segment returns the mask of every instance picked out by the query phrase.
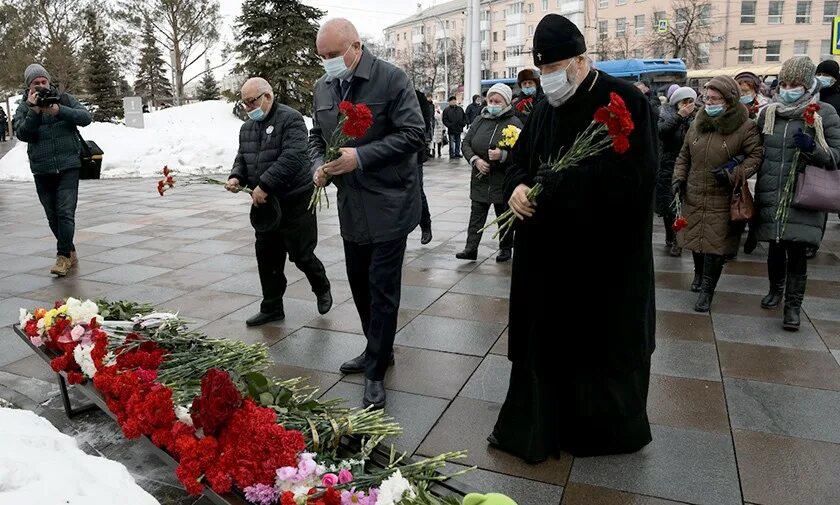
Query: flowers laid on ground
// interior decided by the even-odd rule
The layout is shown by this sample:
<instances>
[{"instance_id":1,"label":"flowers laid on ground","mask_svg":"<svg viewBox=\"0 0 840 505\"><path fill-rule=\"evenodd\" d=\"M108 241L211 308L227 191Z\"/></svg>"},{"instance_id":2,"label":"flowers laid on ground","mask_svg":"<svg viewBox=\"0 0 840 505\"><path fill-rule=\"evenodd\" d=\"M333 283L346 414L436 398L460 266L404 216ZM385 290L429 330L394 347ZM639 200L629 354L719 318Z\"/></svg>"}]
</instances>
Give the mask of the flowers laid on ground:
<instances>
[{"instance_id":1,"label":"flowers laid on ground","mask_svg":"<svg viewBox=\"0 0 840 505\"><path fill-rule=\"evenodd\" d=\"M342 101L339 105L339 116L337 125L330 140L327 144L324 160L326 164L341 157L340 148L345 147L351 141L363 138L373 123L373 114L366 104L354 104L348 101ZM310 200L309 208L313 210L321 208L322 198L326 200L327 206L329 206L325 188L316 186Z\"/></svg>"},{"instance_id":2,"label":"flowers laid on ground","mask_svg":"<svg viewBox=\"0 0 840 505\"><path fill-rule=\"evenodd\" d=\"M526 115L531 113L533 109L534 104L534 100L531 96L518 101L515 105L516 109L521 113L526 114Z\"/></svg>"},{"instance_id":3,"label":"flowers laid on ground","mask_svg":"<svg viewBox=\"0 0 840 505\"><path fill-rule=\"evenodd\" d=\"M777 208L775 219L780 225L779 230L779 239L783 236L787 224L790 206L794 197L795 189L796 176L799 166L801 151L797 148L792 159L783 189L780 193L780 197ZM820 116L816 113L820 110L820 104L813 102L808 105L803 113L803 119L807 127L821 131L822 129ZM819 119L820 123L818 129L816 123Z\"/></svg>"},{"instance_id":4,"label":"flowers laid on ground","mask_svg":"<svg viewBox=\"0 0 840 505\"><path fill-rule=\"evenodd\" d=\"M448 461L462 457L464 453L448 453L409 464L392 451L388 464L377 470L367 464L371 454L385 437L400 434L400 428L381 411L352 409L341 406L338 400L322 402L316 399L316 391L296 379L278 382L259 373L268 363L266 346L210 338L186 329L186 323L175 314L154 311L149 305L70 299L49 309L21 310L20 324L32 343L57 356L52 361L53 370L66 372L69 382L80 383L90 378L128 439L144 436L179 460L175 475L191 494L200 494L206 485L222 495L238 488L251 503L263 505L456 505L458 500L434 497L426 488L430 482L447 478L436 472ZM351 434L362 438L357 452L348 455L339 442ZM116 320L105 320L103 313Z\"/></svg>"},{"instance_id":5,"label":"flowers laid on ground","mask_svg":"<svg viewBox=\"0 0 840 505\"><path fill-rule=\"evenodd\" d=\"M599 108L595 113L593 119L584 131L577 135L572 145L555 161L549 161L548 165L552 171L557 172L569 169L578 165L585 159L600 154L610 147L618 154L624 154L630 147L629 136L634 128L632 118L622 98L617 94L613 92L607 105ZM498 231L494 234L494 238L499 236L504 237L511 230L515 220L514 212L510 209L482 229L482 231L494 225L498 225ZM537 199L543 188L538 182L530 190L527 195L528 199L533 202Z\"/></svg>"},{"instance_id":6,"label":"flowers laid on ground","mask_svg":"<svg viewBox=\"0 0 840 505\"><path fill-rule=\"evenodd\" d=\"M225 181L221 181L210 177L198 175L193 175L182 178L176 181L175 176L175 171L168 168L168 166L164 166L162 171L163 177L157 183L157 192L164 197L164 193L175 186L176 182L181 186L185 186L197 184L226 185ZM240 187L240 191L249 194L253 192L249 187Z\"/></svg>"}]
</instances>

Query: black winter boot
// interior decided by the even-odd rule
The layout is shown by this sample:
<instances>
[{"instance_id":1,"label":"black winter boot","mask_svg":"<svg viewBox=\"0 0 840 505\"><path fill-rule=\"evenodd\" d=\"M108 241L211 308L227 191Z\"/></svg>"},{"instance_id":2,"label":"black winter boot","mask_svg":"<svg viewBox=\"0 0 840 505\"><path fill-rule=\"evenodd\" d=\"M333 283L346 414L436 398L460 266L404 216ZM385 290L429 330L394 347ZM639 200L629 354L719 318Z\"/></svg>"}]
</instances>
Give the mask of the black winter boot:
<instances>
[{"instance_id":1,"label":"black winter boot","mask_svg":"<svg viewBox=\"0 0 840 505\"><path fill-rule=\"evenodd\" d=\"M786 274L786 259L784 254L780 255L772 254L768 256L767 265L770 288L768 294L761 300L761 307L767 309L775 308L781 303L784 293Z\"/></svg>"},{"instance_id":2,"label":"black winter boot","mask_svg":"<svg viewBox=\"0 0 840 505\"><path fill-rule=\"evenodd\" d=\"M703 274L703 254L695 252L692 254L694 262L694 277L690 289L693 292L700 292Z\"/></svg>"},{"instance_id":3,"label":"black winter boot","mask_svg":"<svg viewBox=\"0 0 840 505\"><path fill-rule=\"evenodd\" d=\"M800 313L806 287L807 275L788 275L786 285L784 310L783 321L783 329L791 331L798 331L800 327Z\"/></svg>"},{"instance_id":4,"label":"black winter boot","mask_svg":"<svg viewBox=\"0 0 840 505\"><path fill-rule=\"evenodd\" d=\"M725 260L723 256L707 254L704 257L702 282L700 292L697 303L695 304L694 311L702 313L709 312L712 302L716 286L720 278Z\"/></svg>"}]
</instances>

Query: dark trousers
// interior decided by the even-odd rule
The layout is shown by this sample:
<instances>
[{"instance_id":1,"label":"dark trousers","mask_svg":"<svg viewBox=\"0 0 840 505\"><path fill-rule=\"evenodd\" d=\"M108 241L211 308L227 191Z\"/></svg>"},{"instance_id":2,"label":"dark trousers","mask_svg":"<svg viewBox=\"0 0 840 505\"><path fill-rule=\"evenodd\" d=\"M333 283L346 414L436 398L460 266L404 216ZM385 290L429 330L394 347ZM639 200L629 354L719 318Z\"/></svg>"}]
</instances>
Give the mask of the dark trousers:
<instances>
[{"instance_id":1,"label":"dark trousers","mask_svg":"<svg viewBox=\"0 0 840 505\"><path fill-rule=\"evenodd\" d=\"M361 320L363 330L367 339L365 371L366 378L373 380L383 380L392 354L396 330L401 291L401 277L403 260L406 247L406 236L398 239L386 242L362 245L344 241L347 274L354 301Z\"/></svg>"},{"instance_id":2,"label":"dark trousers","mask_svg":"<svg viewBox=\"0 0 840 505\"><path fill-rule=\"evenodd\" d=\"M425 193L423 183L423 165L419 163L419 177L422 207L421 208L421 213L420 226L421 230L431 230L431 219L428 202Z\"/></svg>"},{"instance_id":3,"label":"dark trousers","mask_svg":"<svg viewBox=\"0 0 840 505\"><path fill-rule=\"evenodd\" d=\"M7 135L5 126L1 128L0 129L0 141L5 142L6 142L6 135Z\"/></svg>"},{"instance_id":4,"label":"dark trousers","mask_svg":"<svg viewBox=\"0 0 840 505\"><path fill-rule=\"evenodd\" d=\"M666 245L669 246L673 245L676 241L676 235L672 227L674 222L676 218L673 214L667 214L662 216L663 224L665 228L666 238Z\"/></svg>"},{"instance_id":5,"label":"dark trousers","mask_svg":"<svg viewBox=\"0 0 840 505\"><path fill-rule=\"evenodd\" d=\"M461 148L460 150L461 142L461 133L460 132L456 133L449 133L449 152L450 158L457 157L461 157Z\"/></svg>"},{"instance_id":6,"label":"dark trousers","mask_svg":"<svg viewBox=\"0 0 840 505\"><path fill-rule=\"evenodd\" d=\"M768 263L782 264L786 264L787 275L807 275L807 263L806 252L807 244L799 242L784 241L776 242L771 241L769 244L768 259Z\"/></svg>"},{"instance_id":7,"label":"dark trousers","mask_svg":"<svg viewBox=\"0 0 840 505\"><path fill-rule=\"evenodd\" d=\"M477 250L483 234L480 230L484 227L491 204L483 202L472 201L471 210L466 247L469 251ZM513 238L514 234L511 230L500 242L500 249L511 249L513 245ZM506 204L492 204L497 217L504 213L508 208Z\"/></svg>"},{"instance_id":8,"label":"dark trousers","mask_svg":"<svg viewBox=\"0 0 840 505\"><path fill-rule=\"evenodd\" d=\"M51 230L57 241L57 254L69 258L72 252L76 250L73 241L75 229L75 214L78 198L79 176L80 171L76 168L62 171L56 174L34 175L36 188L39 199L44 209Z\"/></svg>"},{"instance_id":9,"label":"dark trousers","mask_svg":"<svg viewBox=\"0 0 840 505\"><path fill-rule=\"evenodd\" d=\"M314 254L317 243L317 223L315 214L307 209L310 196L308 192L290 200L281 202L282 218L277 228L267 232L255 232L256 241L255 246L258 269L263 295L260 311L264 313L273 313L283 309L283 298L287 285L287 280L284 271L287 256L306 276L315 294L320 295L329 290L330 286L323 264Z\"/></svg>"}]
</instances>

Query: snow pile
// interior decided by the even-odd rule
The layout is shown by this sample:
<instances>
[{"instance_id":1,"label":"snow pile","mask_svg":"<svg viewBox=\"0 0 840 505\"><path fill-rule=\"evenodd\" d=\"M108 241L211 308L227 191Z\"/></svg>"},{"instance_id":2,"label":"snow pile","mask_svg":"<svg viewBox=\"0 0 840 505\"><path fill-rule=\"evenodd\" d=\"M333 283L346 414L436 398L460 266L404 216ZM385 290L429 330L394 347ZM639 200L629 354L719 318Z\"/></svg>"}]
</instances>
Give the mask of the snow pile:
<instances>
[{"instance_id":1,"label":"snow pile","mask_svg":"<svg viewBox=\"0 0 840 505\"><path fill-rule=\"evenodd\" d=\"M17 505L63 504L76 505L112 505L117 502L135 505L159 505L158 501L138 486L123 465L105 458L90 456L81 451L72 437L62 434L45 419L25 410L0 408L0 447L4 447L0 455L0 504Z\"/></svg>"},{"instance_id":2,"label":"snow pile","mask_svg":"<svg viewBox=\"0 0 840 505\"><path fill-rule=\"evenodd\" d=\"M102 178L149 177L158 177L163 166L167 165L183 174L216 173L228 173L233 163L238 147L238 135L242 122L232 114L233 104L223 101L205 101L144 114L144 129L137 129L110 123L94 123L80 130L84 139L94 141L104 152L102 171ZM0 180L32 181L25 144L21 142L0 160ZM307 128L311 127L311 120L305 117Z\"/></svg>"}]
</instances>

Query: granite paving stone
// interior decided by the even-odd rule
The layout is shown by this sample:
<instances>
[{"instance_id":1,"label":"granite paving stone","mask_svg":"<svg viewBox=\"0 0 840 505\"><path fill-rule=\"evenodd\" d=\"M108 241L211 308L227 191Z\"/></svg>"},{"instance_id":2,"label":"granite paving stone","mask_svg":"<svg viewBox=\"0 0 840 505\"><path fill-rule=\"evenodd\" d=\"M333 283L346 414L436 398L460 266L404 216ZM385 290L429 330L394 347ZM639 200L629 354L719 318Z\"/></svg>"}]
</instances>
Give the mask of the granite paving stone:
<instances>
[{"instance_id":1,"label":"granite paving stone","mask_svg":"<svg viewBox=\"0 0 840 505\"><path fill-rule=\"evenodd\" d=\"M685 503L668 500L610 489L591 485L574 482L570 482L564 489L563 498L561 505L681 505Z\"/></svg>"},{"instance_id":2,"label":"granite paving stone","mask_svg":"<svg viewBox=\"0 0 840 505\"><path fill-rule=\"evenodd\" d=\"M715 345L710 343L679 340L660 339L657 343L651 362L651 372L659 374L714 381L720 381L720 374Z\"/></svg>"},{"instance_id":3,"label":"granite paving stone","mask_svg":"<svg viewBox=\"0 0 840 505\"><path fill-rule=\"evenodd\" d=\"M781 347L817 351L825 351L825 347L813 325L803 318L800 330L794 333L786 331L782 328L780 319L716 313L712 315L715 337L720 341Z\"/></svg>"},{"instance_id":4,"label":"granite paving stone","mask_svg":"<svg viewBox=\"0 0 840 505\"><path fill-rule=\"evenodd\" d=\"M722 374L726 377L730 377L822 389L840 391L840 370L831 354L823 351L812 351L726 342L718 342Z\"/></svg>"},{"instance_id":5,"label":"granite paving stone","mask_svg":"<svg viewBox=\"0 0 840 505\"><path fill-rule=\"evenodd\" d=\"M493 354L488 354L462 390L459 396L503 404L508 391L508 386L512 363L506 357Z\"/></svg>"},{"instance_id":6,"label":"granite paving stone","mask_svg":"<svg viewBox=\"0 0 840 505\"><path fill-rule=\"evenodd\" d=\"M481 356L486 355L498 337L504 329L505 325L501 323L495 323L471 321L433 316L419 315L397 333L396 342L399 345Z\"/></svg>"},{"instance_id":7,"label":"granite paving stone","mask_svg":"<svg viewBox=\"0 0 840 505\"><path fill-rule=\"evenodd\" d=\"M729 425L722 383L718 382L663 375L651 374L648 398L648 413L650 421L654 424L705 431L722 432L729 432Z\"/></svg>"}]
</instances>

